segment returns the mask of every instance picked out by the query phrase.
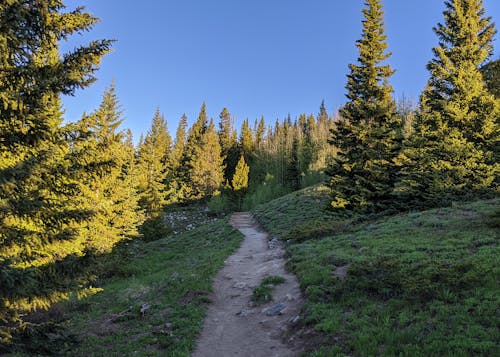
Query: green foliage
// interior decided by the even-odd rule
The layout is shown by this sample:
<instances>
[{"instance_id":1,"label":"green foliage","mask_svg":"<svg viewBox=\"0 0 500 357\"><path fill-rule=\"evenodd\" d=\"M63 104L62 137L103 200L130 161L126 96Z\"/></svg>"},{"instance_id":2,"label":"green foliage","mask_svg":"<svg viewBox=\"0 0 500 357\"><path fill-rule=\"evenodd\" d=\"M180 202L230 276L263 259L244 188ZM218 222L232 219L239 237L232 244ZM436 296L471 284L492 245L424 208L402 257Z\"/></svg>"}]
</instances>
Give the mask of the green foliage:
<instances>
[{"instance_id":1,"label":"green foliage","mask_svg":"<svg viewBox=\"0 0 500 357\"><path fill-rule=\"evenodd\" d=\"M225 193L216 192L210 199L207 204L209 211L216 215L221 214L225 214L230 212L236 209L234 202L228 193L224 192Z\"/></svg>"},{"instance_id":2,"label":"green foliage","mask_svg":"<svg viewBox=\"0 0 500 357\"><path fill-rule=\"evenodd\" d=\"M224 181L230 181L234 174L240 152L236 131L233 125L233 120L227 108L224 107L220 115L219 132L219 137L221 148L221 154L224 159L223 164L225 168L224 173Z\"/></svg>"},{"instance_id":3,"label":"green foliage","mask_svg":"<svg viewBox=\"0 0 500 357\"><path fill-rule=\"evenodd\" d=\"M338 149L337 155L328 169L333 199L330 206L339 211L346 209L367 213L384 211L391 208L393 201L392 193L398 167L396 160L401 140L400 133L401 121L397 113L388 79L394 72L388 64L381 64L388 59L390 54L386 52L387 46L383 20L383 12L380 0L367 0L363 12L364 17L362 38L356 42L359 51L358 64L351 64L346 88L348 101L340 111L341 118L333 128L330 143Z\"/></svg>"},{"instance_id":4,"label":"green foliage","mask_svg":"<svg viewBox=\"0 0 500 357\"><path fill-rule=\"evenodd\" d=\"M382 218L366 223L353 223L347 231L333 233L323 238L288 244L289 266L297 276L307 300L304 309L306 326L313 329L322 336L323 343L311 355L325 356L338 355L438 355L445 356L468 355L496 355L497 348L496 312L499 301L498 295L499 259L498 229L491 225L498 213L499 199L494 199L432 210ZM273 234L283 238L303 227L314 226L327 213L318 209L318 205L326 204L328 197L326 188L317 187L290 194L257 208L255 212L260 223Z\"/></svg>"},{"instance_id":5,"label":"green foliage","mask_svg":"<svg viewBox=\"0 0 500 357\"><path fill-rule=\"evenodd\" d=\"M151 126L143 142L140 143L138 150L137 168L139 176L139 190L140 198L139 203L141 207L145 212L147 218L152 218L158 216L161 212L166 202L167 190L165 183L167 176L167 166L170 150L171 140L164 117L158 108L155 113Z\"/></svg>"},{"instance_id":6,"label":"green foliage","mask_svg":"<svg viewBox=\"0 0 500 357\"><path fill-rule=\"evenodd\" d=\"M246 210L250 209L258 205L263 203L268 202L276 198L284 195L289 192L288 188L276 182L272 176L268 175L263 183L259 184L251 191L247 193L243 200L242 208Z\"/></svg>"},{"instance_id":7,"label":"green foliage","mask_svg":"<svg viewBox=\"0 0 500 357\"><path fill-rule=\"evenodd\" d=\"M480 69L486 86L489 92L494 95L497 100L500 99L500 58L490 61L484 65Z\"/></svg>"},{"instance_id":8,"label":"green foliage","mask_svg":"<svg viewBox=\"0 0 500 357\"><path fill-rule=\"evenodd\" d=\"M224 171L223 160L221 153L221 149L217 132L216 131L212 119L201 139L200 145L195 148L193 156L190 163L191 169L189 173L190 181L189 183L192 188L192 193L191 198L199 198L209 197L222 187Z\"/></svg>"},{"instance_id":9,"label":"green foliage","mask_svg":"<svg viewBox=\"0 0 500 357\"><path fill-rule=\"evenodd\" d=\"M252 300L255 304L260 305L273 300L272 295L272 291L275 286L281 284L285 282L284 278L280 276L269 276L264 278L260 285L254 289L252 296Z\"/></svg>"},{"instance_id":10,"label":"green foliage","mask_svg":"<svg viewBox=\"0 0 500 357\"><path fill-rule=\"evenodd\" d=\"M427 87L421 97L420 110L415 122L414 134L408 143L402 158L404 165L396 192L401 196L401 201L410 206L435 206L448 204L454 200L467 199L496 191L500 167L498 163L499 103L487 89L479 68L492 53L492 41L495 31L491 18L485 16L482 0L446 1L446 10L444 14L444 24L440 24L434 29L439 39L439 47L434 48L434 58L427 64L431 75Z\"/></svg>"},{"instance_id":11,"label":"green foliage","mask_svg":"<svg viewBox=\"0 0 500 357\"><path fill-rule=\"evenodd\" d=\"M150 218L143 223L140 228L140 232L142 235L142 239L147 242L162 239L169 235L172 231L172 229L165 221L164 217L162 215Z\"/></svg>"},{"instance_id":12,"label":"green foliage","mask_svg":"<svg viewBox=\"0 0 500 357\"><path fill-rule=\"evenodd\" d=\"M295 243L298 243L313 239L317 239L335 235L342 233L348 230L350 225L353 224L353 220L337 220L339 219L325 220L318 219L316 220L312 220L302 224L294 226L287 234L283 236L283 240Z\"/></svg>"},{"instance_id":13,"label":"green foliage","mask_svg":"<svg viewBox=\"0 0 500 357\"><path fill-rule=\"evenodd\" d=\"M63 55L57 51L59 41L91 28L98 20L80 8L66 14L61 0L47 1L0 1L0 128L0 287L0 343L2 347L9 343L12 333L24 325L21 317L28 311L46 308L54 302L67 298L71 291L89 289L89 279L86 259L82 257L87 247L84 227L95 210L81 191L81 185L73 175L77 169L72 164L70 143L66 139L73 135L72 126L63 127L60 100L60 94L73 94L76 89L85 88L95 80L94 75L102 56L109 50L111 42L103 40L80 46Z\"/></svg>"},{"instance_id":14,"label":"green foliage","mask_svg":"<svg viewBox=\"0 0 500 357\"><path fill-rule=\"evenodd\" d=\"M246 189L248 186L248 177L250 168L249 167L246 163L243 155L241 155L235 170L235 172L231 182L231 186L234 191L240 191Z\"/></svg>"},{"instance_id":15,"label":"green foliage","mask_svg":"<svg viewBox=\"0 0 500 357\"><path fill-rule=\"evenodd\" d=\"M142 213L139 208L136 189L134 161L134 150L131 137L127 138L127 133L118 129L122 121L114 86L112 84L103 95L103 100L99 108L94 112L82 119L79 124L81 137L74 141L72 145L72 154L75 165L79 168L77 177L90 206L94 208L94 214L85 227L85 234L87 238L86 247L97 252L103 252L110 251L117 242L138 235L137 228L142 222Z\"/></svg>"}]
</instances>

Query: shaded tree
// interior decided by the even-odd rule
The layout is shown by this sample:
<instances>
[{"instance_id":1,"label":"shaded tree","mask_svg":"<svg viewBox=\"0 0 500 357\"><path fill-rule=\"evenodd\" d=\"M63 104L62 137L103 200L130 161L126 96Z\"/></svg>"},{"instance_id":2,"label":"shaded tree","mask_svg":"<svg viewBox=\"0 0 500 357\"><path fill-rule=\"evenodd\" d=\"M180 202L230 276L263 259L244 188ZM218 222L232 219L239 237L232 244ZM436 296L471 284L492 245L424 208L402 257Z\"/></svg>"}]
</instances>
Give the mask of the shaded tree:
<instances>
[{"instance_id":1,"label":"shaded tree","mask_svg":"<svg viewBox=\"0 0 500 357\"><path fill-rule=\"evenodd\" d=\"M491 18L486 16L482 0L454 0L445 2L444 23L439 23L434 30L439 39L439 46L433 49L434 57L427 66L430 73L430 78L420 100L420 109L415 122L415 132L404 153L405 165L397 192L402 196L402 200L414 206L430 206L447 204L456 199L462 199L493 190L498 185L494 183L499 171L498 142L499 135L498 126L499 106L493 95L488 92L479 68L491 54L493 49L492 42L495 31Z\"/></svg>"},{"instance_id":2,"label":"shaded tree","mask_svg":"<svg viewBox=\"0 0 500 357\"><path fill-rule=\"evenodd\" d=\"M334 209L350 209L367 212L375 212L387 209L393 200L392 193L398 169L395 159L398 153L400 120L396 113L396 109L392 94L393 90L387 81L394 72L389 65L384 63L389 57L384 26L382 6L380 0L367 0L362 11L364 15L362 37L356 43L359 50L358 63L349 65L350 70L346 87L348 101L340 111L342 117L333 128L330 143L337 148L337 155L329 169L331 177L330 185L333 200L331 204Z\"/></svg>"}]
</instances>

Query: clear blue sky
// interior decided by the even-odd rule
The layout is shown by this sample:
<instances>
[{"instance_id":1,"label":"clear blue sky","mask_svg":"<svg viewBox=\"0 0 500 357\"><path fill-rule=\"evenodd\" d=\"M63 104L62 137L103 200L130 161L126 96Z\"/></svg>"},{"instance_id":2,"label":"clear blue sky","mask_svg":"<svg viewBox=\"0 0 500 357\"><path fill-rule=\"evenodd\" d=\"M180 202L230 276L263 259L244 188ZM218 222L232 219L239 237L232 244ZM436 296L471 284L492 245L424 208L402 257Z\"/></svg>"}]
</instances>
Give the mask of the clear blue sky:
<instances>
[{"instance_id":1,"label":"clear blue sky","mask_svg":"<svg viewBox=\"0 0 500 357\"><path fill-rule=\"evenodd\" d=\"M227 107L235 118L238 126L246 117L252 121L264 115L268 124L285 117L290 113L293 119L301 113L317 113L321 100L325 100L328 111L332 113L345 101L344 90L349 63L355 62L357 55L355 41L360 38L363 0L144 0L140 1L118 0L66 0L68 10L80 5L102 20L93 30L64 45L63 50L73 48L76 43L103 38L117 39L113 52L106 56L97 75L98 81L89 88L63 99L68 120L78 120L84 111L89 112L98 106L104 89L114 80L125 117L124 126L132 129L135 139L149 128L155 109L159 106L168 123L170 132L174 133L180 116L186 112L190 124L196 119L202 102L206 102L208 115L217 120L223 107ZM431 48L438 43L432 29L442 18L444 2L440 0L384 0L385 16L389 47L393 54L389 62L397 71L391 80L397 99L403 95L416 100L428 77L425 65L432 56ZM500 21L500 0L484 0L487 13L496 22ZM500 53L498 39L495 43L495 57Z\"/></svg>"}]
</instances>

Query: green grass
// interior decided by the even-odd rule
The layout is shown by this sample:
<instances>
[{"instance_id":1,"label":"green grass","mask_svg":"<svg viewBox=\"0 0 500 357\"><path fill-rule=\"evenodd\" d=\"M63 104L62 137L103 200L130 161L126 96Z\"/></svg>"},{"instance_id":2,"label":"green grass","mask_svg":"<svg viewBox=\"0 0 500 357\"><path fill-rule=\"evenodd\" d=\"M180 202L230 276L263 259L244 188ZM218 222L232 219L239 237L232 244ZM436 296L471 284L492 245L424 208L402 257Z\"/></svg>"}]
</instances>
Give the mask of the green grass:
<instances>
[{"instance_id":1,"label":"green grass","mask_svg":"<svg viewBox=\"0 0 500 357\"><path fill-rule=\"evenodd\" d=\"M59 340L57 351L51 350L46 354L81 356L188 356L195 346L195 340L201 329L215 274L223 266L223 262L241 243L242 235L227 224L227 220L213 222L179 235L171 235L163 239L148 243L137 242L127 251L130 256L119 269L120 276L106 279L102 283L103 292L82 300L72 300L58 307L65 319L66 329L44 337L49 347L50 338ZM139 313L144 304L151 306L144 314ZM30 345L40 353L43 346ZM29 351L31 356L35 351Z\"/></svg>"},{"instance_id":2,"label":"green grass","mask_svg":"<svg viewBox=\"0 0 500 357\"><path fill-rule=\"evenodd\" d=\"M264 227L280 238L289 239L288 250L290 258L288 266L297 276L307 300L305 308L305 323L324 337L325 342L313 352L311 356L441 356L500 355L500 342L498 306L500 306L500 258L498 216L499 199L454 205L453 207L380 218L362 223L348 223L324 214L320 208L326 206L329 198L321 186L292 194L256 208L255 214ZM328 223L314 231L319 222L330 220L332 229L329 234ZM348 272L346 276L337 276L338 267Z\"/></svg>"},{"instance_id":3,"label":"green grass","mask_svg":"<svg viewBox=\"0 0 500 357\"><path fill-rule=\"evenodd\" d=\"M285 278L278 276L269 276L264 279L259 286L254 289L252 297L252 300L255 304L260 305L273 300L272 295L273 288L277 285L281 284L285 282Z\"/></svg>"}]
</instances>

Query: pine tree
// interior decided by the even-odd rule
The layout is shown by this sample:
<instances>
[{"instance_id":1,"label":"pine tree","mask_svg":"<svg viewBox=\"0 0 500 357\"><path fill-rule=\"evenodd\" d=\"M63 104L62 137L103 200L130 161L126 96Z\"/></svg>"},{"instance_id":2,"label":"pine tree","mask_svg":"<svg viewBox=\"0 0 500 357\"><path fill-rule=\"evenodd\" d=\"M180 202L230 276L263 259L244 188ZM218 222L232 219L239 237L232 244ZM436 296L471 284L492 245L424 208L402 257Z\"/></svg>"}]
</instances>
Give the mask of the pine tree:
<instances>
[{"instance_id":1,"label":"pine tree","mask_svg":"<svg viewBox=\"0 0 500 357\"><path fill-rule=\"evenodd\" d=\"M195 123L189 128L186 141L184 148L180 166L178 171L182 201L185 202L199 199L199 195L195 192L192 178L193 168L193 163L197 160L196 155L200 152L203 140L207 127L206 105L203 103L200 110L199 116Z\"/></svg>"},{"instance_id":2,"label":"pine tree","mask_svg":"<svg viewBox=\"0 0 500 357\"><path fill-rule=\"evenodd\" d=\"M104 93L102 102L98 110L88 116L84 116L81 123L84 131L88 131L85 140L78 140L73 143L72 148L73 157L80 169L78 173L78 180L83 187L83 191L90 204L94 209L94 214L86 227L87 247L100 253L109 252L117 242L137 235L137 227L143 221L138 206L138 198L133 170L134 149L131 143L131 137L127 138L127 133L118 129L122 122L120 107L115 91L114 83Z\"/></svg>"},{"instance_id":3,"label":"pine tree","mask_svg":"<svg viewBox=\"0 0 500 357\"><path fill-rule=\"evenodd\" d=\"M138 169L142 176L139 185L139 192L141 195L139 202L141 207L145 210L146 217L153 218L160 214L166 202L166 189L165 182L167 175L167 165L169 157L171 140L167 127L167 124L159 109L155 113L151 127L146 136L143 143L139 146L138 161Z\"/></svg>"},{"instance_id":4,"label":"pine tree","mask_svg":"<svg viewBox=\"0 0 500 357\"><path fill-rule=\"evenodd\" d=\"M183 177L181 168L183 155L184 153L186 142L186 137L187 117L184 113L180 119L176 132L176 135L171 153L170 154L168 165L168 172L165 183L167 187L167 204L171 204L181 202L185 197L185 185L183 185Z\"/></svg>"},{"instance_id":5,"label":"pine tree","mask_svg":"<svg viewBox=\"0 0 500 357\"><path fill-rule=\"evenodd\" d=\"M433 49L434 57L427 66L431 76L420 100L420 110L415 122L415 132L404 153L406 162L397 190L405 202L409 202L412 206L435 206L466 198L493 190L499 184L494 182L500 171L498 156L499 134L498 120L499 104L487 90L479 68L492 53L492 41L495 31L491 18L485 16L482 0L454 0L445 2L444 24L439 24L434 30L439 39L439 46Z\"/></svg>"},{"instance_id":6,"label":"pine tree","mask_svg":"<svg viewBox=\"0 0 500 357\"><path fill-rule=\"evenodd\" d=\"M250 162L253 154L255 145L252 131L249 124L248 119L245 119L242 125L240 136L240 140L241 150L243 154L245 157L246 162Z\"/></svg>"},{"instance_id":7,"label":"pine tree","mask_svg":"<svg viewBox=\"0 0 500 357\"><path fill-rule=\"evenodd\" d=\"M232 195L230 196L234 197L234 201L237 209L241 209L242 199L246 192L247 192L249 176L250 167L246 163L243 155L241 155L236 167L235 172L231 181Z\"/></svg>"},{"instance_id":8,"label":"pine tree","mask_svg":"<svg viewBox=\"0 0 500 357\"><path fill-rule=\"evenodd\" d=\"M77 88L84 88L94 81L94 73L102 57L110 47L110 41L97 41L61 56L58 50L58 42L77 32L88 30L98 20L81 9L65 14L62 1L0 1L0 128L0 344L4 346L9 342L12 331L22 323L22 314L33 309L46 308L52 303L68 297L72 291L79 290L83 293L88 284L84 269L86 242L83 228L86 221L93 213L81 192L79 183L72 177L69 142L65 139L71 135L69 128L63 127L59 95L64 94L73 94ZM88 293L96 290L87 288Z\"/></svg>"},{"instance_id":9,"label":"pine tree","mask_svg":"<svg viewBox=\"0 0 500 357\"><path fill-rule=\"evenodd\" d=\"M297 135L295 135L293 141L290 157L288 161L286 177L287 184L293 192L301 188L301 172L299 168L300 163L299 162L299 147L300 143Z\"/></svg>"},{"instance_id":10,"label":"pine tree","mask_svg":"<svg viewBox=\"0 0 500 357\"><path fill-rule=\"evenodd\" d=\"M493 94L498 101L500 98L500 58L496 59L497 60L490 61L481 67L481 72L483 76L486 86L491 94Z\"/></svg>"},{"instance_id":11,"label":"pine tree","mask_svg":"<svg viewBox=\"0 0 500 357\"><path fill-rule=\"evenodd\" d=\"M191 199L201 199L212 196L215 192L221 188L223 181L224 167L219 138L212 119L209 124L201 139L201 144L195 148L190 164L191 170L189 174L192 191L191 194Z\"/></svg>"},{"instance_id":12,"label":"pine tree","mask_svg":"<svg viewBox=\"0 0 500 357\"><path fill-rule=\"evenodd\" d=\"M219 137L222 154L224 158L224 164L225 168L224 175L225 181L229 182L230 178L234 175L235 168L237 164L239 152L236 129L234 129L232 119L230 114L227 108L223 108L223 109L220 115L219 132Z\"/></svg>"},{"instance_id":13,"label":"pine tree","mask_svg":"<svg viewBox=\"0 0 500 357\"><path fill-rule=\"evenodd\" d=\"M400 123L392 96L392 88L387 81L394 72L388 64L383 64L391 54L386 52L387 46L383 18L383 12L380 0L367 0L363 12L364 16L362 38L356 42L359 51L358 64L351 64L346 88L348 101L340 112L342 120L338 121L333 129L330 143L339 150L333 164L329 167L330 183L333 199L331 206L336 209L351 209L368 212L375 212L387 209L392 200L392 192L398 168L395 163L398 147L398 132Z\"/></svg>"},{"instance_id":14,"label":"pine tree","mask_svg":"<svg viewBox=\"0 0 500 357\"><path fill-rule=\"evenodd\" d=\"M234 191L238 191L246 189L248 186L248 177L250 169L249 167L246 163L243 155L241 155L237 165L236 168L235 173L233 177L231 182L231 186Z\"/></svg>"}]
</instances>

